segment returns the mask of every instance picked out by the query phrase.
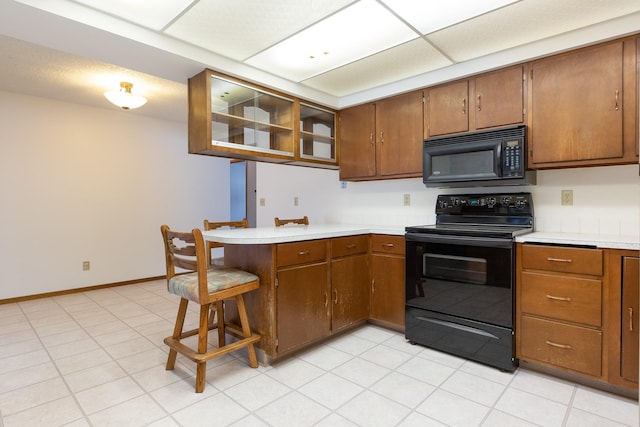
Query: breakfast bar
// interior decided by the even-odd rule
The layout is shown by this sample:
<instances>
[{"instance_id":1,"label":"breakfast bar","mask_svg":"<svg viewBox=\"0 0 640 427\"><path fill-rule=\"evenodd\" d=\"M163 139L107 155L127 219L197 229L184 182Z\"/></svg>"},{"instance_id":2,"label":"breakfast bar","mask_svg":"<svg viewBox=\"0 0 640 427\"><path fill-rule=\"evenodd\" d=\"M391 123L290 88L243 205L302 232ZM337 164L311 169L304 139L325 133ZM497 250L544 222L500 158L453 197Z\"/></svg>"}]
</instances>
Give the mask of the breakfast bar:
<instances>
[{"instance_id":1,"label":"breakfast bar","mask_svg":"<svg viewBox=\"0 0 640 427\"><path fill-rule=\"evenodd\" d=\"M251 326L261 337L258 354L261 363L266 364L314 343L367 321L370 314L370 267L369 263L370 237L372 233L388 243L379 245L393 249L403 245L404 230L400 228L381 228L334 224L236 229L219 229L202 232L206 240L224 243L224 260L226 266L231 266L252 272L260 277L260 288L244 296ZM227 306L228 316L234 317L234 308L232 302Z\"/></svg>"}]
</instances>

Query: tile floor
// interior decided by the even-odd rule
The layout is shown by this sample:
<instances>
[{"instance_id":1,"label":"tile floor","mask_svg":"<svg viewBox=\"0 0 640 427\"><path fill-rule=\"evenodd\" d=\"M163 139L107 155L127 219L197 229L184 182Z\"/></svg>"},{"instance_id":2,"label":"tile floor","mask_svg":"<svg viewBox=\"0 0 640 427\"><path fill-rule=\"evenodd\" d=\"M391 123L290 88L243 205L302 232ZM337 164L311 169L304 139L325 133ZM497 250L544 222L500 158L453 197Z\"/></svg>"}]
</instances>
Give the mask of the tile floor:
<instances>
[{"instance_id":1,"label":"tile floor","mask_svg":"<svg viewBox=\"0 0 640 427\"><path fill-rule=\"evenodd\" d=\"M510 374L404 342L403 335L374 326L367 325L270 367L249 368L246 362L246 350L209 362L205 393L194 394L194 364L179 358L175 371L164 371L167 349L161 340L171 332L178 299L166 292L164 280L11 304L0 305L0 426L256 426L602 426L638 426L638 403L634 401L522 369ZM188 320L195 321L195 311Z\"/></svg>"}]
</instances>

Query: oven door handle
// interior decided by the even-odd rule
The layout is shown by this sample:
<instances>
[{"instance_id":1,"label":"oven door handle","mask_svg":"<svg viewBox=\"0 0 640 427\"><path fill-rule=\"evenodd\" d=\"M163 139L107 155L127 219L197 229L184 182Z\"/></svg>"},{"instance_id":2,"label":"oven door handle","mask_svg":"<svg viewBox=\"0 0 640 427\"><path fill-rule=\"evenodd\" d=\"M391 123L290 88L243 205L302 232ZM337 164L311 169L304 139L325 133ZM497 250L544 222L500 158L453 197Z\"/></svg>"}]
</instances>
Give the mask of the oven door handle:
<instances>
[{"instance_id":1,"label":"oven door handle","mask_svg":"<svg viewBox=\"0 0 640 427\"><path fill-rule=\"evenodd\" d=\"M513 240L511 239L484 237L458 236L454 235L442 235L415 233L405 233L405 241L413 241L429 243L447 244L462 245L511 249L513 246Z\"/></svg>"}]
</instances>

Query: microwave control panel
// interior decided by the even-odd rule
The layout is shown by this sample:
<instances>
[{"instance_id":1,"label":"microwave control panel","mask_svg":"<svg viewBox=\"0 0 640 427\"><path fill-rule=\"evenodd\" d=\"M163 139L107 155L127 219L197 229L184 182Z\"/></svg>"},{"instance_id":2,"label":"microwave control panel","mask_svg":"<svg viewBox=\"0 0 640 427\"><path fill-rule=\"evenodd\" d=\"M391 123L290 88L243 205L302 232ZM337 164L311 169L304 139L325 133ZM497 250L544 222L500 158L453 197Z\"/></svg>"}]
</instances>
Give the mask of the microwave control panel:
<instances>
[{"instance_id":1,"label":"microwave control panel","mask_svg":"<svg viewBox=\"0 0 640 427\"><path fill-rule=\"evenodd\" d=\"M522 176L524 172L523 169L523 140L518 138L519 139L513 139L502 141L502 171L503 177L518 177Z\"/></svg>"}]
</instances>

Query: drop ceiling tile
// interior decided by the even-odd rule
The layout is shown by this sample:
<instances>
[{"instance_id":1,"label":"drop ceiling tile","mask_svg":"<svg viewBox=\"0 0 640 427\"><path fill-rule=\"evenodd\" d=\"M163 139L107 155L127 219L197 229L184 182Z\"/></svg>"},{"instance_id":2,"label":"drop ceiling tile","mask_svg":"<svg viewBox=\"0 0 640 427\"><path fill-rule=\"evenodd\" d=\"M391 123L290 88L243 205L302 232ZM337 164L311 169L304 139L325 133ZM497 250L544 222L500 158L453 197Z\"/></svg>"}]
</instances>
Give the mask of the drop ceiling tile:
<instances>
[{"instance_id":1,"label":"drop ceiling tile","mask_svg":"<svg viewBox=\"0 0 640 427\"><path fill-rule=\"evenodd\" d=\"M306 0L259 1L241 0L200 0L178 20L166 29L166 34L236 60L242 61L251 56L306 28L321 19L328 16L354 2L354 0L326 0L320 1Z\"/></svg>"},{"instance_id":2,"label":"drop ceiling tile","mask_svg":"<svg viewBox=\"0 0 640 427\"><path fill-rule=\"evenodd\" d=\"M381 0L395 12L424 35L489 12L509 4L520 0L448 0L444 2L417 0Z\"/></svg>"},{"instance_id":3,"label":"drop ceiling tile","mask_svg":"<svg viewBox=\"0 0 640 427\"><path fill-rule=\"evenodd\" d=\"M422 38L418 38L401 45L325 73L301 82L308 86L325 91L335 96L343 96L404 79L451 65L451 62Z\"/></svg>"},{"instance_id":4,"label":"drop ceiling tile","mask_svg":"<svg viewBox=\"0 0 640 427\"><path fill-rule=\"evenodd\" d=\"M561 2L536 0L526 0L433 33L426 37L445 54L456 62L461 62L547 38L618 17L640 10L640 0L621 0L614 2L598 0L565 0Z\"/></svg>"},{"instance_id":5,"label":"drop ceiling tile","mask_svg":"<svg viewBox=\"0 0 640 427\"><path fill-rule=\"evenodd\" d=\"M297 82L390 48L415 38L417 34L382 6L373 0L363 0L355 4L247 60L246 63L260 69L263 69Z\"/></svg>"},{"instance_id":6,"label":"drop ceiling tile","mask_svg":"<svg viewBox=\"0 0 640 427\"><path fill-rule=\"evenodd\" d=\"M113 0L106 1L102 0L74 0L75 2L83 4L95 9L154 30L160 30L170 22L192 3L192 0Z\"/></svg>"}]
</instances>

